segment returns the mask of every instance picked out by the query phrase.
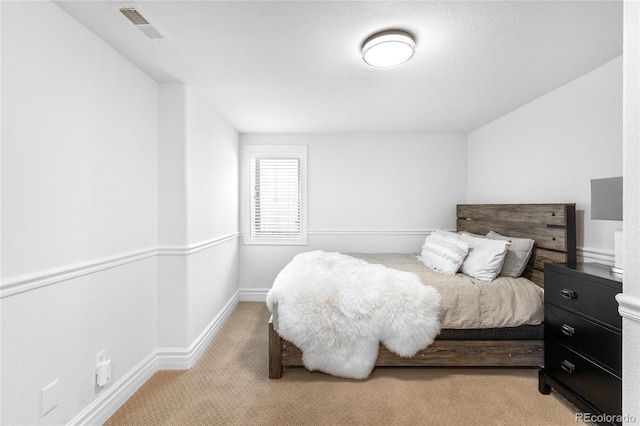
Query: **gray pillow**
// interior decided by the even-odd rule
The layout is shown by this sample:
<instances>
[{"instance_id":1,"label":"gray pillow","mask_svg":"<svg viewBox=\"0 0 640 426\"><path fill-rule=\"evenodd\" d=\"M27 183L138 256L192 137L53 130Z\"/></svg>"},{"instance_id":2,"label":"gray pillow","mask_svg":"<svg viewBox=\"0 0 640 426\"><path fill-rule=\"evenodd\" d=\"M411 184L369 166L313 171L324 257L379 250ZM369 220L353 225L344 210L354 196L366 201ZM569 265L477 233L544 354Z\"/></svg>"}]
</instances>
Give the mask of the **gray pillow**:
<instances>
[{"instance_id":1,"label":"gray pillow","mask_svg":"<svg viewBox=\"0 0 640 426\"><path fill-rule=\"evenodd\" d=\"M491 230L486 237L490 239L499 240L503 240L511 242L511 245L509 246L503 266L499 276L506 277L519 277L524 271L531 255L533 248L534 240L522 238L518 238L503 236Z\"/></svg>"}]
</instances>

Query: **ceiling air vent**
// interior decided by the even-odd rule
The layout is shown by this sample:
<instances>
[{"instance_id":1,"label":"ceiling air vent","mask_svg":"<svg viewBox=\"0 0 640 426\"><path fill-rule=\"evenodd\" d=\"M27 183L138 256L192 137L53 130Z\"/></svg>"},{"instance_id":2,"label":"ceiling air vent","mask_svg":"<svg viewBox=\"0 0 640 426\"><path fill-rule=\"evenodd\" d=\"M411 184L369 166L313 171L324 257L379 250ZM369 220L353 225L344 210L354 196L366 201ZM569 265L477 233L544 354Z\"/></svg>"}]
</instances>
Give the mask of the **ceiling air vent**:
<instances>
[{"instance_id":1,"label":"ceiling air vent","mask_svg":"<svg viewBox=\"0 0 640 426\"><path fill-rule=\"evenodd\" d=\"M167 38L164 34L157 29L156 26L152 25L147 18L144 17L139 11L132 7L123 7L118 10L143 33L150 39L155 40L159 40Z\"/></svg>"}]
</instances>

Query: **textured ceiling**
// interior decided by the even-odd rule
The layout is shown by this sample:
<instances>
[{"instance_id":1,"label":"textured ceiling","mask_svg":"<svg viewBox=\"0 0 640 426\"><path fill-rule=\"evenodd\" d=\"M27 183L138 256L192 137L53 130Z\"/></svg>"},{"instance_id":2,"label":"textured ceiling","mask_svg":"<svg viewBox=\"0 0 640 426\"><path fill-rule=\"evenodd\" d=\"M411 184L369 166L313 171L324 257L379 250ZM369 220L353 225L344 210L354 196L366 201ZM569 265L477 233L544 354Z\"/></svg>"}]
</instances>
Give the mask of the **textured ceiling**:
<instances>
[{"instance_id":1,"label":"textured ceiling","mask_svg":"<svg viewBox=\"0 0 640 426\"><path fill-rule=\"evenodd\" d=\"M276 1L143 1L136 3L172 40L150 41L118 13L116 2L56 1L58 5L159 82L185 82L204 94L239 132L334 133L467 133L581 76L622 54L622 1L570 1L448 2L414 1L410 2ZM390 28L404 29L416 35L416 55L407 63L397 68L382 70L370 68L360 59L360 46L371 33Z\"/></svg>"}]
</instances>

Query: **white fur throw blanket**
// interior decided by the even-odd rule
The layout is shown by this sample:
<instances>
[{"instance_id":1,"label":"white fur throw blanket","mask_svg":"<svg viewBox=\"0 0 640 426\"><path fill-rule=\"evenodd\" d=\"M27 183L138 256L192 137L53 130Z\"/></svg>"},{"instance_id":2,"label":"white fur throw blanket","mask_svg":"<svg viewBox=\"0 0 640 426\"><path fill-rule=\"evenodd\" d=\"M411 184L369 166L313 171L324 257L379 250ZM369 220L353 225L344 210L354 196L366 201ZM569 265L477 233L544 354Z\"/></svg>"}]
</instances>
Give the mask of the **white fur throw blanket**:
<instances>
[{"instance_id":1,"label":"white fur throw blanket","mask_svg":"<svg viewBox=\"0 0 640 426\"><path fill-rule=\"evenodd\" d=\"M431 344L440 331L439 313L440 309L440 294L435 288L424 285L415 274L401 271L370 263L343 254L315 251L297 255L279 274L267 296L267 304L272 313L277 308L277 331L281 337L294 343L303 353L303 362L306 368L344 377L359 379L367 378L374 367L380 341L391 351L401 356L409 357Z\"/></svg>"}]
</instances>

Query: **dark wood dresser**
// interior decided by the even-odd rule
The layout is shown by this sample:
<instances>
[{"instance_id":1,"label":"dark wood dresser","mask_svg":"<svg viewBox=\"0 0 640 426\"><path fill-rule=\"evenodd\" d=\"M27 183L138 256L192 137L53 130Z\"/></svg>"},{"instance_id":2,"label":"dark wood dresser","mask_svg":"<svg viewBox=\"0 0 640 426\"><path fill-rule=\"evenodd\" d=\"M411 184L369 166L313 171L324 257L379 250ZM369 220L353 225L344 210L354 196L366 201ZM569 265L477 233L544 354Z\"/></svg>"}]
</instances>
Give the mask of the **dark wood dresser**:
<instances>
[{"instance_id":1,"label":"dark wood dresser","mask_svg":"<svg viewBox=\"0 0 640 426\"><path fill-rule=\"evenodd\" d=\"M617 416L622 415L622 321L615 296L622 291L622 278L610 273L609 266L592 263L578 264L572 267L562 264L546 263L544 276L545 320L545 356L544 367L539 372L539 392L549 394L552 388L563 396L583 412L600 418L599 424L619 424Z\"/></svg>"}]
</instances>

